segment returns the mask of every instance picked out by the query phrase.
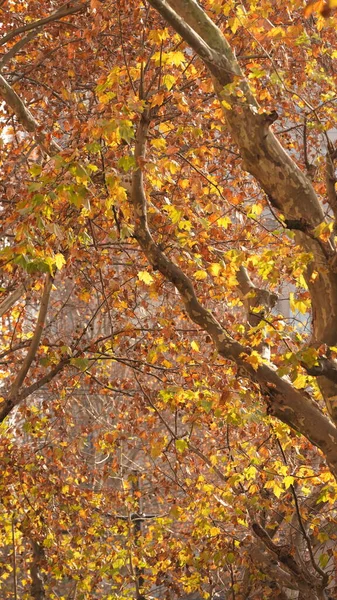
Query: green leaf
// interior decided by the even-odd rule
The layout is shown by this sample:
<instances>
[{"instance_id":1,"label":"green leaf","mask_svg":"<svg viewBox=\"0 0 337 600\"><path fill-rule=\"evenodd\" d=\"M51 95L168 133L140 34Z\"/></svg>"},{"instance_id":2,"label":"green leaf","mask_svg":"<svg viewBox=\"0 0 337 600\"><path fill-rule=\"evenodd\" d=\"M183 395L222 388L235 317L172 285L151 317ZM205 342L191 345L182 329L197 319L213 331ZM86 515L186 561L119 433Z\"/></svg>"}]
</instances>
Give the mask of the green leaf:
<instances>
[{"instance_id":1,"label":"green leaf","mask_svg":"<svg viewBox=\"0 0 337 600\"><path fill-rule=\"evenodd\" d=\"M330 557L328 553L324 553L319 556L319 562L320 566L324 569L327 565L330 559Z\"/></svg>"},{"instance_id":2,"label":"green leaf","mask_svg":"<svg viewBox=\"0 0 337 600\"><path fill-rule=\"evenodd\" d=\"M183 439L180 439L175 441L175 446L177 450L179 453L183 453L188 447L188 441L187 441Z\"/></svg>"},{"instance_id":3,"label":"green leaf","mask_svg":"<svg viewBox=\"0 0 337 600\"><path fill-rule=\"evenodd\" d=\"M32 165L29 170L30 174L34 177L40 175L40 174L42 171L42 166L39 164L36 163Z\"/></svg>"},{"instance_id":4,"label":"green leaf","mask_svg":"<svg viewBox=\"0 0 337 600\"><path fill-rule=\"evenodd\" d=\"M136 166L134 156L130 155L126 156L124 156L119 159L117 165L118 163L118 167L122 168L125 172L129 172L128 171Z\"/></svg>"},{"instance_id":5,"label":"green leaf","mask_svg":"<svg viewBox=\"0 0 337 600\"><path fill-rule=\"evenodd\" d=\"M88 367L90 365L90 361L88 359L81 357L76 357L78 358L73 358L70 360L70 364L82 371L85 371Z\"/></svg>"},{"instance_id":6,"label":"green leaf","mask_svg":"<svg viewBox=\"0 0 337 600\"><path fill-rule=\"evenodd\" d=\"M131 141L134 137L134 130L133 126L132 121L128 120L123 120L125 121L121 121L120 126L119 124L118 130L120 137L128 143L132 142Z\"/></svg>"}]
</instances>

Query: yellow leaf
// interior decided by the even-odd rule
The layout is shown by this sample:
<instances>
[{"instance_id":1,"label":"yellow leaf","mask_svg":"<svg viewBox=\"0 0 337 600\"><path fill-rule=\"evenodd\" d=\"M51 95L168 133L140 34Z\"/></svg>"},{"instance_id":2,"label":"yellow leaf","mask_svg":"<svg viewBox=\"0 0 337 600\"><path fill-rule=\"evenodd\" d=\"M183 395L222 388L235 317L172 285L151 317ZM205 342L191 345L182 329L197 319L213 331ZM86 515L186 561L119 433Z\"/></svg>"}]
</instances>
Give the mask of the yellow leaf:
<instances>
[{"instance_id":1,"label":"yellow leaf","mask_svg":"<svg viewBox=\"0 0 337 600\"><path fill-rule=\"evenodd\" d=\"M283 488L281 488L275 480L270 480L266 482L267 483L263 486L267 489L272 489L273 492L278 499L284 491Z\"/></svg>"},{"instance_id":2,"label":"yellow leaf","mask_svg":"<svg viewBox=\"0 0 337 600\"><path fill-rule=\"evenodd\" d=\"M241 24L238 18L237 17L233 17L235 18L229 20L230 29L234 35Z\"/></svg>"},{"instance_id":3,"label":"yellow leaf","mask_svg":"<svg viewBox=\"0 0 337 600\"><path fill-rule=\"evenodd\" d=\"M163 209L169 216L173 224L177 224L180 221L183 214L182 210L177 209L175 206L169 205L163 208Z\"/></svg>"},{"instance_id":4,"label":"yellow leaf","mask_svg":"<svg viewBox=\"0 0 337 600\"><path fill-rule=\"evenodd\" d=\"M179 184L182 189L187 189L191 185L189 180L187 179L183 179L179 181Z\"/></svg>"},{"instance_id":5,"label":"yellow leaf","mask_svg":"<svg viewBox=\"0 0 337 600\"><path fill-rule=\"evenodd\" d=\"M155 30L151 30L148 35L148 39L158 44L159 44L163 41L164 41L169 38L169 33L167 28L166 28L162 30L159 29Z\"/></svg>"},{"instance_id":6,"label":"yellow leaf","mask_svg":"<svg viewBox=\"0 0 337 600\"><path fill-rule=\"evenodd\" d=\"M314 229L313 233L314 237L320 238L326 241L328 240L330 236L333 229L333 222L329 223L327 223L323 221Z\"/></svg>"},{"instance_id":7,"label":"yellow leaf","mask_svg":"<svg viewBox=\"0 0 337 600\"><path fill-rule=\"evenodd\" d=\"M251 466L244 470L244 475L245 479L249 480L254 479L257 477L257 469L253 466Z\"/></svg>"},{"instance_id":8,"label":"yellow leaf","mask_svg":"<svg viewBox=\"0 0 337 600\"><path fill-rule=\"evenodd\" d=\"M275 484L272 489L274 494L277 498L281 498L280 497L284 491L275 481Z\"/></svg>"},{"instance_id":9,"label":"yellow leaf","mask_svg":"<svg viewBox=\"0 0 337 600\"><path fill-rule=\"evenodd\" d=\"M138 271L138 276L139 280L143 282L147 285L151 285L152 284L154 280L150 273L149 273L146 271L140 271L139 273Z\"/></svg>"},{"instance_id":10,"label":"yellow leaf","mask_svg":"<svg viewBox=\"0 0 337 600\"><path fill-rule=\"evenodd\" d=\"M174 76L167 74L163 76L163 82L166 88L170 91L176 82L176 78Z\"/></svg>"},{"instance_id":11,"label":"yellow leaf","mask_svg":"<svg viewBox=\"0 0 337 600\"><path fill-rule=\"evenodd\" d=\"M228 217L222 217L217 220L217 225L226 229L228 228L229 224L231 224L231 219Z\"/></svg>"},{"instance_id":12,"label":"yellow leaf","mask_svg":"<svg viewBox=\"0 0 337 600\"><path fill-rule=\"evenodd\" d=\"M209 532L211 536L216 536L220 534L221 532L221 531L217 526L216 528L215 526L210 528Z\"/></svg>"},{"instance_id":13,"label":"yellow leaf","mask_svg":"<svg viewBox=\"0 0 337 600\"><path fill-rule=\"evenodd\" d=\"M244 358L245 362L249 363L252 366L255 371L257 371L258 367L263 363L263 359L262 358L256 351L252 351L250 355L246 355Z\"/></svg>"},{"instance_id":14,"label":"yellow leaf","mask_svg":"<svg viewBox=\"0 0 337 600\"><path fill-rule=\"evenodd\" d=\"M209 269L211 274L216 277L219 276L220 272L221 272L222 268L221 264L217 263L212 263Z\"/></svg>"},{"instance_id":15,"label":"yellow leaf","mask_svg":"<svg viewBox=\"0 0 337 600\"><path fill-rule=\"evenodd\" d=\"M302 389L306 387L307 383L307 379L306 375L302 374L298 374L296 378L293 382L293 386L297 389Z\"/></svg>"},{"instance_id":16,"label":"yellow leaf","mask_svg":"<svg viewBox=\"0 0 337 600\"><path fill-rule=\"evenodd\" d=\"M284 484L286 489L287 489L292 485L293 485L295 478L292 476L286 476L283 481Z\"/></svg>"},{"instance_id":17,"label":"yellow leaf","mask_svg":"<svg viewBox=\"0 0 337 600\"><path fill-rule=\"evenodd\" d=\"M286 34L283 28L279 26L271 29L267 34L268 37L275 38L279 39L285 37Z\"/></svg>"},{"instance_id":18,"label":"yellow leaf","mask_svg":"<svg viewBox=\"0 0 337 600\"><path fill-rule=\"evenodd\" d=\"M182 231L190 231L192 228L192 223L188 220L184 219L184 220L178 222L178 228Z\"/></svg>"},{"instance_id":19,"label":"yellow leaf","mask_svg":"<svg viewBox=\"0 0 337 600\"><path fill-rule=\"evenodd\" d=\"M91 292L85 290L79 293L79 298L85 302L88 302L91 298L92 296Z\"/></svg>"},{"instance_id":20,"label":"yellow leaf","mask_svg":"<svg viewBox=\"0 0 337 600\"><path fill-rule=\"evenodd\" d=\"M232 107L226 100L222 100L221 103L223 107L227 110L231 110L232 108Z\"/></svg>"},{"instance_id":21,"label":"yellow leaf","mask_svg":"<svg viewBox=\"0 0 337 600\"><path fill-rule=\"evenodd\" d=\"M151 107L158 106L162 105L163 102L165 97L164 93L161 94L159 93L155 94L154 94L151 99Z\"/></svg>"},{"instance_id":22,"label":"yellow leaf","mask_svg":"<svg viewBox=\"0 0 337 600\"><path fill-rule=\"evenodd\" d=\"M199 352L199 346L197 342L196 341L192 341L191 344L192 349L195 351Z\"/></svg>"},{"instance_id":23,"label":"yellow leaf","mask_svg":"<svg viewBox=\"0 0 337 600\"><path fill-rule=\"evenodd\" d=\"M175 51L177 52L169 52L168 55L168 62L173 64L176 66L180 66L180 65L185 63L186 61L184 54L180 51Z\"/></svg>"},{"instance_id":24,"label":"yellow leaf","mask_svg":"<svg viewBox=\"0 0 337 600\"><path fill-rule=\"evenodd\" d=\"M179 453L183 453L188 447L188 441L187 441L184 439L179 439L175 441L175 446L177 450Z\"/></svg>"},{"instance_id":25,"label":"yellow leaf","mask_svg":"<svg viewBox=\"0 0 337 600\"><path fill-rule=\"evenodd\" d=\"M151 141L151 145L155 147L157 149L165 149L166 147L166 140L163 138L156 138Z\"/></svg>"},{"instance_id":26,"label":"yellow leaf","mask_svg":"<svg viewBox=\"0 0 337 600\"><path fill-rule=\"evenodd\" d=\"M55 256L55 264L57 268L57 269L61 270L64 264L65 266L66 262L66 261L64 257L61 253L57 253Z\"/></svg>"},{"instance_id":27,"label":"yellow leaf","mask_svg":"<svg viewBox=\"0 0 337 600\"><path fill-rule=\"evenodd\" d=\"M194 273L194 275L195 279L199 280L203 280L207 278L208 276L206 271L204 270L199 270Z\"/></svg>"},{"instance_id":28,"label":"yellow leaf","mask_svg":"<svg viewBox=\"0 0 337 600\"><path fill-rule=\"evenodd\" d=\"M298 311L302 314L306 314L307 313L310 306L310 299L302 300L296 299L296 298L293 292L290 292L289 297L289 302L291 311L295 313L297 311Z\"/></svg>"},{"instance_id":29,"label":"yellow leaf","mask_svg":"<svg viewBox=\"0 0 337 600\"><path fill-rule=\"evenodd\" d=\"M249 212L249 216L259 216L262 212L263 210L263 206L260 204L253 204Z\"/></svg>"}]
</instances>

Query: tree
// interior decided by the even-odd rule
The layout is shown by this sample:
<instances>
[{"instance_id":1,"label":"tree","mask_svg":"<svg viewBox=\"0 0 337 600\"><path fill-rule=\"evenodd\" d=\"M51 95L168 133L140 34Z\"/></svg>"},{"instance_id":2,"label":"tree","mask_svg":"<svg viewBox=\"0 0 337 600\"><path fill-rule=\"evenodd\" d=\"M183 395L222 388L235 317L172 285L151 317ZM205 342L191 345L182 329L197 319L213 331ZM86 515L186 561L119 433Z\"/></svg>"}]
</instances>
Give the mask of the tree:
<instances>
[{"instance_id":1,"label":"tree","mask_svg":"<svg viewBox=\"0 0 337 600\"><path fill-rule=\"evenodd\" d=\"M0 574L5 597L52 598L182 597L185 592L213 598L293 598L327 599L336 587L335 512L337 461L337 293L335 221L337 215L335 126L336 2L234 3L218 0L173 0L43 3L1 2L3 27L0 85L2 133L2 272L0 309L2 317L1 443L3 460L1 528L4 551L12 557ZM279 297L289 296L290 314L282 314Z\"/></svg>"}]
</instances>

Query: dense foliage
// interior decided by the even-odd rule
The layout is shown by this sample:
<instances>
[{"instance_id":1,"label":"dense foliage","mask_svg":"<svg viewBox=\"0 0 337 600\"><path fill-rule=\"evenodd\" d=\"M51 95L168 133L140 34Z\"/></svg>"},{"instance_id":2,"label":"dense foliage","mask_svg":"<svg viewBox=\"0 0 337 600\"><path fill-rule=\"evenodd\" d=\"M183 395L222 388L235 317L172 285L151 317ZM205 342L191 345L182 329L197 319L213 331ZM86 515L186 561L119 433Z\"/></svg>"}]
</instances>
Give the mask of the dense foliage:
<instances>
[{"instance_id":1,"label":"dense foliage","mask_svg":"<svg viewBox=\"0 0 337 600\"><path fill-rule=\"evenodd\" d=\"M0 441L0 594L2 599L82 599L153 598L292 599L325 600L337 593L336 513L337 435L337 366L336 143L337 2L197 0L77 0L1 0L0 5L1 48L0 67L1 270L0 291L1 336Z\"/></svg>"}]
</instances>

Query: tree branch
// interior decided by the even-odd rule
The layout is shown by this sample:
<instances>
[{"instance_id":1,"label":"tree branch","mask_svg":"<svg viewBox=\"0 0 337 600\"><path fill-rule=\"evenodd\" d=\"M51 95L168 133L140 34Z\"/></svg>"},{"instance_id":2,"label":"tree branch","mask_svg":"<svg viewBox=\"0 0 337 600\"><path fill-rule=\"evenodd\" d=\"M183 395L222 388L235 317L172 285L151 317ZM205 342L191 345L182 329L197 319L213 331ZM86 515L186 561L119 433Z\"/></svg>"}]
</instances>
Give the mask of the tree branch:
<instances>
[{"instance_id":1,"label":"tree branch","mask_svg":"<svg viewBox=\"0 0 337 600\"><path fill-rule=\"evenodd\" d=\"M2 97L12 109L17 117L19 121L25 128L29 132L34 132L39 126L38 122L35 119L29 110L18 95L8 83L0 73L0 94Z\"/></svg>"},{"instance_id":2,"label":"tree branch","mask_svg":"<svg viewBox=\"0 0 337 600\"><path fill-rule=\"evenodd\" d=\"M320 357L318 360L318 364L310 367L303 363L301 364L306 371L308 375L315 376L324 376L328 379L337 384L337 362L331 359L324 357Z\"/></svg>"},{"instance_id":3,"label":"tree branch","mask_svg":"<svg viewBox=\"0 0 337 600\"><path fill-rule=\"evenodd\" d=\"M1 302L0 307L0 317L1 317L12 308L13 305L22 297L26 290L25 286L22 284L16 288L16 290Z\"/></svg>"},{"instance_id":4,"label":"tree branch","mask_svg":"<svg viewBox=\"0 0 337 600\"><path fill-rule=\"evenodd\" d=\"M281 564L282 564L295 576L302 579L307 585L314 585L314 579L303 573L296 561L290 552L290 549L286 546L280 546L274 543L266 531L256 522L252 524L252 528L255 534L263 543L277 558Z\"/></svg>"},{"instance_id":5,"label":"tree branch","mask_svg":"<svg viewBox=\"0 0 337 600\"><path fill-rule=\"evenodd\" d=\"M248 550L253 562L259 565L264 573L273 580L277 582L280 587L285 587L294 590L298 590L297 577L293 574L285 570L277 563L272 555L264 549L256 543L251 544Z\"/></svg>"},{"instance_id":6,"label":"tree branch","mask_svg":"<svg viewBox=\"0 0 337 600\"><path fill-rule=\"evenodd\" d=\"M0 61L0 70L2 70L5 65L28 43L35 37L39 34L39 29L36 29L27 34L27 35L20 40L13 46L10 49L6 54L4 54Z\"/></svg>"},{"instance_id":7,"label":"tree branch","mask_svg":"<svg viewBox=\"0 0 337 600\"><path fill-rule=\"evenodd\" d=\"M276 294L270 292L266 289L256 287L250 278L247 269L242 265L241 265L236 275L246 314L247 323L253 328L258 326L277 303L278 297ZM258 350L265 359L270 360L270 348L263 340L257 347ZM262 329L259 333L263 339L265 336Z\"/></svg>"},{"instance_id":8,"label":"tree branch","mask_svg":"<svg viewBox=\"0 0 337 600\"><path fill-rule=\"evenodd\" d=\"M31 537L32 553L32 561L30 566L31 584L31 595L34 600L42 600L46 598L44 586L43 576L41 570L41 564L45 559L45 553L44 548L42 545L32 538Z\"/></svg>"},{"instance_id":9,"label":"tree branch","mask_svg":"<svg viewBox=\"0 0 337 600\"><path fill-rule=\"evenodd\" d=\"M45 151L47 151L48 145L53 152L58 153L63 149L53 140L48 142L46 134L40 130L40 125L15 91L8 83L4 77L0 74L0 95L12 109L18 120L28 132L35 133L36 139Z\"/></svg>"},{"instance_id":10,"label":"tree branch","mask_svg":"<svg viewBox=\"0 0 337 600\"><path fill-rule=\"evenodd\" d=\"M68 15L73 14L84 11L88 7L88 3L86 0L85 2L77 3L70 7L71 2L67 2L63 5L56 11L50 15L32 23L28 23L20 27L13 30L4 36L0 40L0 46L3 45L15 37L20 34L34 29L39 28L51 22L55 21L64 17Z\"/></svg>"},{"instance_id":11,"label":"tree branch","mask_svg":"<svg viewBox=\"0 0 337 600\"><path fill-rule=\"evenodd\" d=\"M11 401L16 397L23 382L34 359L39 345L43 330L47 314L49 302L53 281L53 277L49 274L47 274L41 300L39 312L37 319L34 333L24 361L18 373L10 391L8 399Z\"/></svg>"},{"instance_id":12,"label":"tree branch","mask_svg":"<svg viewBox=\"0 0 337 600\"><path fill-rule=\"evenodd\" d=\"M180 18L177 14L165 0L149 0L149 4L159 12L163 17L181 36L195 51L200 57L206 61L212 61L213 57L213 53L211 48L198 34L187 22Z\"/></svg>"}]
</instances>

